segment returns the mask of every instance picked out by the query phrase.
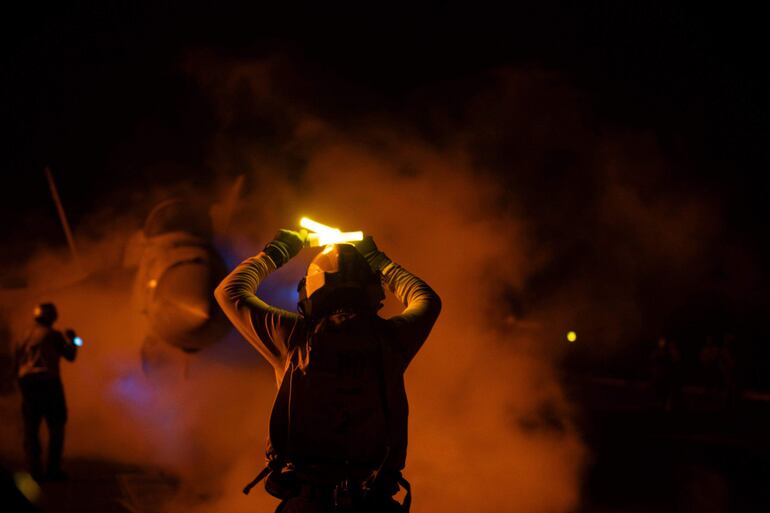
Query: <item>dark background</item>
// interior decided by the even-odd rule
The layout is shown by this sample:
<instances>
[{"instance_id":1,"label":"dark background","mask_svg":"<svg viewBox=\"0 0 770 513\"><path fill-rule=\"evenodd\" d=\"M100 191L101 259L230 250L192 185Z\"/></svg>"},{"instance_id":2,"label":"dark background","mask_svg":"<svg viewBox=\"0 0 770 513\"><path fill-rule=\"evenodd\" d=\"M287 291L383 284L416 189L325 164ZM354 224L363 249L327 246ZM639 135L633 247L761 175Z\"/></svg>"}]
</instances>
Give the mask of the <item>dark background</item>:
<instances>
[{"instance_id":1,"label":"dark background","mask_svg":"<svg viewBox=\"0 0 770 513\"><path fill-rule=\"evenodd\" d=\"M490 69L556 70L584 97L601 132L651 132L672 169L664 184L670 190L717 198L728 238L760 262L767 262L769 246L766 238L770 115L770 83L765 62L766 37L761 12L736 8L692 8L669 3L605 2L566 6L550 2L520 4L503 9L473 4L308 7L291 10L264 4L246 9L232 4L203 5L74 3L9 10L3 18L1 110L5 136L0 164L5 180L2 199L3 281L6 286L18 284L14 267L39 246L66 244L43 175L44 166L51 165L75 231L104 202L128 208L135 197L113 193L120 190L142 190L184 179L203 185L213 175L206 158L217 124L212 103L183 65L192 52L208 52L216 58L254 58L282 55L316 83L296 86L317 96L312 109L341 126L362 114L387 113L429 140L442 137L418 99L435 85L451 83L455 89L474 88ZM769 306L762 292L768 281L764 268L739 308L705 290L731 276L717 256L691 295L665 311L655 311L661 288L639 286L638 297L657 330L678 334L700 324L699 341L709 332L736 332L751 343L754 359L766 359L766 329L763 325ZM511 297L512 308L525 315L554 282L593 263L565 258L548 274L534 277L522 297ZM549 183L536 177L523 184L544 195ZM545 227L545 240L561 238L560 226Z\"/></svg>"},{"instance_id":2,"label":"dark background","mask_svg":"<svg viewBox=\"0 0 770 513\"><path fill-rule=\"evenodd\" d=\"M181 162L178 167L195 170L203 159L194 151L204 146L212 128L210 106L179 64L191 50L206 49L232 56L257 56L283 52L349 84L354 100L336 104L338 117L352 116L357 109L384 110L429 84L478 77L483 70L503 66L555 68L569 76L591 99L594 110L621 128L648 127L665 137L682 137L687 156L699 163L679 178L684 186L717 188L736 201L729 214L747 231L767 221L762 199L767 185L761 172L768 159L766 142L770 104L765 58L766 41L760 11L733 9L697 9L643 2L601 2L568 9L548 2L503 10L459 4L371 9L310 7L294 13L263 6L245 10L223 4L216 8L198 6L84 5L80 3L7 12L3 22L2 113L7 136L2 163L4 172L18 181L17 193L3 199L6 209L37 210L48 198L36 193L41 167L49 163L60 174L87 180L99 177L94 190L108 189L128 180L156 180L136 175L146 162L161 160ZM89 206L83 184L67 186L65 181L74 217ZM178 178L171 169L167 181ZM163 132L162 143L152 136Z\"/></svg>"},{"instance_id":3,"label":"dark background","mask_svg":"<svg viewBox=\"0 0 770 513\"><path fill-rule=\"evenodd\" d=\"M580 347L564 361L589 375L621 378L614 382L579 381L566 387L578 406L576 417L594 458L585 485L587 511L595 503L613 511L722 511L710 490L729 489L729 511L766 511L768 463L766 400L755 400L736 416L717 411L703 394L688 397L694 408L681 418L648 411L649 393L628 383L642 376L651 345L662 332L680 338L693 376L704 336L734 332L742 345L743 385L760 391L770 389L770 343L767 263L770 252L767 235L770 150L770 75L767 64L768 35L764 12L732 4L686 7L670 2L608 2L562 4L534 1L501 9L472 3L422 6L377 3L285 9L268 4L244 8L219 1L216 6L124 3L37 4L3 12L0 76L0 116L4 128L0 163L4 184L0 201L2 286L21 285L15 270L37 247L66 245L43 175L44 165L52 168L75 231L103 204L130 209L135 198L114 191L139 191L184 180L203 185L216 173L207 167L211 141L218 128L214 104L183 66L190 53L207 52L216 59L283 56L316 82L296 84L299 96L315 93L314 112L343 128L361 115L386 115L431 141L446 135L431 122L430 107L442 103L451 112L452 94L421 103L434 90L475 89L493 69L555 70L584 98L599 131L611 134L650 133L670 167L664 183L666 193L718 199L724 245L739 248L761 266L737 301L721 292L731 288L732 272L717 241L703 257L705 271L691 278L671 302L658 301L674 289L678 268L635 275L635 296L649 326L611 360L579 353ZM568 223L540 224L543 241L569 240L556 251L555 263L506 299L514 313L525 317L570 276L586 275L611 280L597 256L573 258L591 245L567 234L590 233L595 227L589 216L574 215ZM504 152L485 164L505 182L523 184L535 198L549 197L547 179L505 175ZM556 175L578 185L581 177Z\"/></svg>"}]
</instances>

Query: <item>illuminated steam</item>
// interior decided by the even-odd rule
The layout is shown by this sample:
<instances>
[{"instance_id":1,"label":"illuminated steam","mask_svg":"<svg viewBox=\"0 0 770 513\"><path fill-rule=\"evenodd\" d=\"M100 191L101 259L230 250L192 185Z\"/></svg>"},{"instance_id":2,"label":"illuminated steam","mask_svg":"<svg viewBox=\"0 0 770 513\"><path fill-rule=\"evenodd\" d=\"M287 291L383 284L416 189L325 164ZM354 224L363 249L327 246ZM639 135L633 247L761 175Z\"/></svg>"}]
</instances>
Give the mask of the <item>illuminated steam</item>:
<instances>
[{"instance_id":1,"label":"illuminated steam","mask_svg":"<svg viewBox=\"0 0 770 513\"><path fill-rule=\"evenodd\" d=\"M544 353L533 350L536 334L504 326L510 313L498 297L501 282L518 289L534 267L529 255L535 251L526 235L526 226L506 205L507 195L500 182L474 168L474 157L461 145L437 148L418 138L404 136L397 127L361 119L361 125L350 131L303 113L290 103L279 113L294 127L272 155L256 139L234 148L227 141L213 157L214 166L225 174L244 161L252 163L251 187L233 232L251 235L254 252L281 226L293 228L303 214L344 230L361 229L374 236L379 247L395 260L428 281L442 297L444 308L434 331L406 374L410 404L410 444L406 474L415 485L415 511L498 511L501 507L531 511L568 511L576 506L584 451L570 420L570 412ZM247 109L276 109L282 94L270 80L269 67L238 65L217 84L224 133L228 133L238 115L234 104L228 103L228 88L257 83L250 98L236 95ZM311 253L307 251L272 278L294 284L301 277ZM283 167L280 162L288 152L305 164L299 172ZM230 493L225 503L231 511L238 503L247 512L249 503ZM386 314L397 312L398 305L386 305ZM234 473L230 490L237 490L238 478ZM265 395L274 393L265 383Z\"/></svg>"},{"instance_id":2,"label":"illuminated steam","mask_svg":"<svg viewBox=\"0 0 770 513\"><path fill-rule=\"evenodd\" d=\"M300 217L308 216L345 231L364 230L394 260L427 281L442 297L444 308L435 329L406 374L410 404L410 438L406 474L414 486L415 513L436 511L489 513L498 511L569 512L577 507L585 453L554 369L554 361L567 344L565 334L574 327L583 343L586 337L575 321L586 312L605 321L610 333L638 322L638 307L628 290L641 272L622 273L614 262L627 259L642 269L671 260L686 266L717 232L710 203L668 195L649 202L639 195L643 187L627 178L627 141L606 140L593 131L580 98L559 78L547 73L498 72L488 77L492 85L471 94L452 92L459 115L436 104L425 106L426 120L386 111L344 116L329 106L346 99L318 98L296 83L313 83L280 58L264 62L219 61L211 56L192 56L185 67L210 99L220 122L207 165L217 173L206 190L182 183L178 187L211 203L223 199L209 191L227 191L238 175L245 175L242 195L226 234L216 239L229 265L258 252L278 228L297 229ZM105 269L121 265L126 245L154 202L169 196L165 189L148 194L120 219L97 213L84 241L82 226L76 230L86 268L106 270L103 277L73 286L66 252L44 251L29 261L29 274L36 289L56 288L45 299L55 300L61 315L60 327L75 327L86 342L75 365L63 365L70 412L66 456L85 456L165 468L182 478L182 491L168 511L231 512L270 510L276 502L258 487L246 498L239 490L261 469L267 421L275 388L273 372L237 334L191 357L180 356L178 375L148 380L140 373L137 313L131 309L131 270L112 274ZM260 294L274 304L294 309L297 284L316 249L307 249L267 281ZM606 272L619 278L598 283L588 274L558 278L559 261L589 254L590 245L613 254ZM649 157L634 172L659 176L662 160ZM532 296L522 314L504 294ZM607 312L598 307L601 294L618 297ZM670 228L662 237L652 229L664 219ZM624 232L621 245L606 238L615 232ZM598 233L587 233L579 227L602 226ZM391 299L383 315L398 311ZM115 191L115 195L138 195L137 191Z\"/></svg>"}]
</instances>

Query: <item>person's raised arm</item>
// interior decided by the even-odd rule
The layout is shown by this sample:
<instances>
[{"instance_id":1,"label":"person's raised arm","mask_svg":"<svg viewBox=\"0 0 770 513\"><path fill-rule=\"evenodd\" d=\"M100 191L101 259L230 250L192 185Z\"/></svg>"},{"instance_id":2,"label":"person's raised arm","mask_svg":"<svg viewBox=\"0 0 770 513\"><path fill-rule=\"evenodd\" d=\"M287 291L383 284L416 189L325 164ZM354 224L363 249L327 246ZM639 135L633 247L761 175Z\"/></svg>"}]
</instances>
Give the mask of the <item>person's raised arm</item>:
<instances>
[{"instance_id":1,"label":"person's raised arm","mask_svg":"<svg viewBox=\"0 0 770 513\"><path fill-rule=\"evenodd\" d=\"M397 264L393 262L382 252L378 249L371 237L366 237L363 241L355 243L356 248L362 253L374 271L382 274L383 283L389 288L405 307L401 314L393 317L388 320L395 328L398 340L402 345L405 367L419 350L427 338L441 310L441 300L434 290L426 283Z\"/></svg>"},{"instance_id":2,"label":"person's raised arm","mask_svg":"<svg viewBox=\"0 0 770 513\"><path fill-rule=\"evenodd\" d=\"M215 297L224 312L236 328L267 360L277 372L281 372L288 352L292 336L300 321L299 315L269 305L254 295L261 282L272 272L286 263L300 251L306 239L306 232L295 232L288 230L280 230L272 241L266 245L262 252L243 261L222 281L215 291Z\"/></svg>"}]
</instances>

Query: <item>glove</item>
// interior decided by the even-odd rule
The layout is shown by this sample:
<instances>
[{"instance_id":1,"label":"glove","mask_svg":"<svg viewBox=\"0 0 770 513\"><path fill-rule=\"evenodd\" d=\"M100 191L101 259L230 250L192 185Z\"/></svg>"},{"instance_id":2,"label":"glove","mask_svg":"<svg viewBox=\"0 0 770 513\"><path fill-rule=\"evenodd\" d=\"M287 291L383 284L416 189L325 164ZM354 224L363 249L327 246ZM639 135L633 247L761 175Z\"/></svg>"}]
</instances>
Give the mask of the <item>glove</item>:
<instances>
[{"instance_id":1,"label":"glove","mask_svg":"<svg viewBox=\"0 0 770 513\"><path fill-rule=\"evenodd\" d=\"M374 272L380 271L390 263L391 261L385 254L378 249L372 237L367 235L363 240L354 242L352 243L356 248L365 258Z\"/></svg>"},{"instance_id":2,"label":"glove","mask_svg":"<svg viewBox=\"0 0 770 513\"><path fill-rule=\"evenodd\" d=\"M273 240L266 245L263 251L271 258L277 267L280 267L286 263L292 258L298 254L307 241L307 230L302 230L298 232L284 229L280 229Z\"/></svg>"},{"instance_id":3,"label":"glove","mask_svg":"<svg viewBox=\"0 0 770 513\"><path fill-rule=\"evenodd\" d=\"M66 329L64 332L65 337L68 343L73 346L78 347L82 344L82 340L79 345L76 341L77 335L75 331L72 329Z\"/></svg>"}]
</instances>

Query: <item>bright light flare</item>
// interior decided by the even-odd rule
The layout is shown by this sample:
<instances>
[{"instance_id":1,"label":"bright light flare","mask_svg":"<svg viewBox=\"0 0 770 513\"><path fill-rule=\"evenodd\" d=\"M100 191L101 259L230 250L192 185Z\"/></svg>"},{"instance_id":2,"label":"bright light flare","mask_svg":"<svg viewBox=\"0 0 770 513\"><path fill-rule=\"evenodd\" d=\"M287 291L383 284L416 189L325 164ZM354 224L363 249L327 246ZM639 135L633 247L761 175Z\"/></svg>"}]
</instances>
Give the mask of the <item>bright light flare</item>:
<instances>
[{"instance_id":1,"label":"bright light flare","mask_svg":"<svg viewBox=\"0 0 770 513\"><path fill-rule=\"evenodd\" d=\"M352 242L363 240L364 235L362 231L348 232L342 232L338 229L322 224L304 216L300 221L300 226L310 231L315 232L308 235L308 245L311 247L326 246L335 244Z\"/></svg>"},{"instance_id":2,"label":"bright light flare","mask_svg":"<svg viewBox=\"0 0 770 513\"><path fill-rule=\"evenodd\" d=\"M321 223L315 221L304 216L300 221L300 226L310 231L320 233L318 234L329 233L342 233L339 229L330 227Z\"/></svg>"},{"instance_id":3,"label":"bright light flare","mask_svg":"<svg viewBox=\"0 0 770 513\"><path fill-rule=\"evenodd\" d=\"M81 337L77 336L73 339L74 346L81 347L83 344L83 340Z\"/></svg>"},{"instance_id":4,"label":"bright light flare","mask_svg":"<svg viewBox=\"0 0 770 513\"><path fill-rule=\"evenodd\" d=\"M577 335L575 331L569 331L566 336L567 340L567 341L571 343L576 341L577 339Z\"/></svg>"},{"instance_id":5,"label":"bright light flare","mask_svg":"<svg viewBox=\"0 0 770 513\"><path fill-rule=\"evenodd\" d=\"M308 235L308 240L309 246L313 247L337 244L363 240L363 232L358 231L356 232L339 232L335 233L331 232L319 233L312 233Z\"/></svg>"}]
</instances>

